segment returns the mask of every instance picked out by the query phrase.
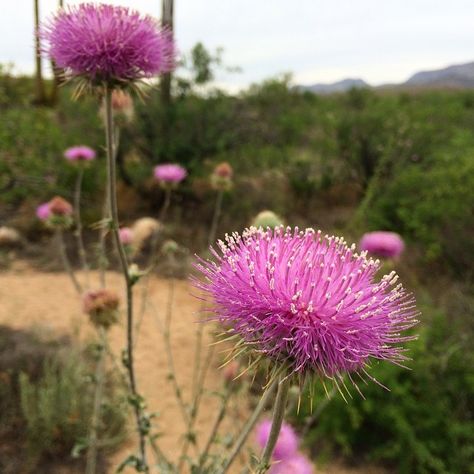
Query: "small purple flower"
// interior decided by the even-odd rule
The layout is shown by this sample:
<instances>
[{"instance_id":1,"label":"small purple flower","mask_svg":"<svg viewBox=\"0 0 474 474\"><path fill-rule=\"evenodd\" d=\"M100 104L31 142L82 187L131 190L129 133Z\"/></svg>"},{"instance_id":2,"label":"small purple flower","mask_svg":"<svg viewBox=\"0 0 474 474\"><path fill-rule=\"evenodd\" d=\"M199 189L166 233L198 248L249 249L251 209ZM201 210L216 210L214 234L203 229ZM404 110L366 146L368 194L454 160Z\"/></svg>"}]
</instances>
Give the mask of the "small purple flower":
<instances>
[{"instance_id":1,"label":"small purple flower","mask_svg":"<svg viewBox=\"0 0 474 474\"><path fill-rule=\"evenodd\" d=\"M49 202L45 202L37 207L36 211L36 215L39 220L44 221L48 220L51 215L51 212L49 206Z\"/></svg>"},{"instance_id":2,"label":"small purple flower","mask_svg":"<svg viewBox=\"0 0 474 474\"><path fill-rule=\"evenodd\" d=\"M42 29L40 34L47 43L46 52L59 68L63 68L74 76L82 76L96 83L120 84L154 76L161 73L171 71L175 65L175 50L171 32L160 27L156 20L149 16L142 16L137 11L122 7L103 4L84 3L77 6L71 6L60 10Z\"/></svg>"},{"instance_id":3,"label":"small purple flower","mask_svg":"<svg viewBox=\"0 0 474 474\"><path fill-rule=\"evenodd\" d=\"M131 245L133 241L133 230L128 227L123 227L119 229L119 236L120 240L123 245Z\"/></svg>"},{"instance_id":4,"label":"small purple flower","mask_svg":"<svg viewBox=\"0 0 474 474\"><path fill-rule=\"evenodd\" d=\"M281 460L293 457L297 452L299 442L299 438L291 426L284 422L282 425L272 457L276 460ZM256 429L256 440L259 446L264 449L268 441L271 429L272 421L267 419L259 423Z\"/></svg>"},{"instance_id":5,"label":"small purple flower","mask_svg":"<svg viewBox=\"0 0 474 474\"><path fill-rule=\"evenodd\" d=\"M213 250L215 262L200 260L197 267L205 277L204 281L196 282L196 286L211 296L214 302L214 315L210 318L220 321L236 339L241 340L259 357L265 356L277 364L285 366L289 372L303 374L315 372L323 376L341 378L343 373L357 372L368 375L366 369L370 359L387 360L397 364L407 359L401 344L415 337L401 334L416 324L417 313L414 299L398 282L398 277L394 271L377 281L375 277L381 263L354 252L355 246L348 247L343 239L321 235L312 229L301 230L281 227L273 229L251 228L244 231L241 237L237 232L226 236L226 242L219 241L220 253Z\"/></svg>"},{"instance_id":6,"label":"small purple flower","mask_svg":"<svg viewBox=\"0 0 474 474\"><path fill-rule=\"evenodd\" d=\"M68 160L73 162L88 161L95 159L97 153L93 149L87 146L74 146L66 149L64 153L64 157Z\"/></svg>"},{"instance_id":7,"label":"small purple flower","mask_svg":"<svg viewBox=\"0 0 474 474\"><path fill-rule=\"evenodd\" d=\"M360 242L360 246L361 250L365 251L377 257L386 258L396 258L400 256L404 250L405 245L403 240L399 234L393 232L381 231L365 233Z\"/></svg>"},{"instance_id":8,"label":"small purple flower","mask_svg":"<svg viewBox=\"0 0 474 474\"><path fill-rule=\"evenodd\" d=\"M284 459L273 464L267 474L314 474L313 466L309 459L307 459L303 454L297 453L295 455L289 458Z\"/></svg>"},{"instance_id":9,"label":"small purple flower","mask_svg":"<svg viewBox=\"0 0 474 474\"><path fill-rule=\"evenodd\" d=\"M183 180L187 175L186 169L181 166L177 164L163 164L155 167L154 170L154 176L158 181L162 183L177 184Z\"/></svg>"}]
</instances>

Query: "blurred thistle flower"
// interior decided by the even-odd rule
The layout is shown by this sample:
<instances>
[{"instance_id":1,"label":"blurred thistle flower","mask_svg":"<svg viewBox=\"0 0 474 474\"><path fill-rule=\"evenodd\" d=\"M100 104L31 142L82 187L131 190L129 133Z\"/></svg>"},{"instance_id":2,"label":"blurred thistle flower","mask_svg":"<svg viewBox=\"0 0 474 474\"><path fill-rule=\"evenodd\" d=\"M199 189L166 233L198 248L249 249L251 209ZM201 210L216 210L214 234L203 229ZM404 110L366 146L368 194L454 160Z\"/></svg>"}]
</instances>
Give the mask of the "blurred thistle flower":
<instances>
[{"instance_id":1,"label":"blurred thistle flower","mask_svg":"<svg viewBox=\"0 0 474 474\"><path fill-rule=\"evenodd\" d=\"M47 202L40 204L36 209L36 215L38 219L42 221L46 221L51 215L51 212L49 206L49 202Z\"/></svg>"},{"instance_id":2,"label":"blurred thistle flower","mask_svg":"<svg viewBox=\"0 0 474 474\"><path fill-rule=\"evenodd\" d=\"M120 127L126 126L128 124L133 121L134 115L134 109L133 100L130 94L123 90L119 89L114 89L111 96L111 103L112 109L114 113L114 119L116 124ZM103 101L101 108L100 106L99 115L105 124L106 117L105 108L105 101Z\"/></svg>"},{"instance_id":3,"label":"blurred thistle flower","mask_svg":"<svg viewBox=\"0 0 474 474\"><path fill-rule=\"evenodd\" d=\"M175 49L171 31L161 28L156 20L149 16L142 16L139 12L127 8L103 4L84 3L77 6L70 6L61 10L41 28L40 35L46 43L45 51L58 67L64 69L68 75L86 80L88 84L96 86L106 84L110 87L123 87L141 79L149 78L162 73L171 71L175 66Z\"/></svg>"},{"instance_id":4,"label":"blurred thistle flower","mask_svg":"<svg viewBox=\"0 0 474 474\"><path fill-rule=\"evenodd\" d=\"M215 167L212 174L210 178L213 189L220 191L227 191L232 188L232 184L233 170L230 164L226 162L222 162Z\"/></svg>"},{"instance_id":5,"label":"blurred thistle flower","mask_svg":"<svg viewBox=\"0 0 474 474\"><path fill-rule=\"evenodd\" d=\"M399 234L393 232L383 231L377 231L364 234L360 242L360 246L361 250L365 251L377 257L386 258L397 258L403 253L405 245L403 240Z\"/></svg>"},{"instance_id":6,"label":"blurred thistle flower","mask_svg":"<svg viewBox=\"0 0 474 474\"><path fill-rule=\"evenodd\" d=\"M71 204L60 196L56 196L48 202L42 204L37 208L36 213L37 217L49 227L56 229L62 228L65 229L69 228L73 223L72 215L73 211L73 208Z\"/></svg>"},{"instance_id":7,"label":"blurred thistle flower","mask_svg":"<svg viewBox=\"0 0 474 474\"><path fill-rule=\"evenodd\" d=\"M187 175L186 169L181 166L177 164L164 164L154 167L154 176L162 186L174 186L184 180Z\"/></svg>"},{"instance_id":8,"label":"blurred thistle flower","mask_svg":"<svg viewBox=\"0 0 474 474\"><path fill-rule=\"evenodd\" d=\"M407 359L401 344L416 337L400 334L415 325L417 314L414 298L397 282L398 277L394 271L376 282L375 275L380 265L379 261L367 259L365 252L359 255L354 252L355 246L348 247L342 238L323 236L312 229L301 230L281 227L271 230L252 228L244 230L242 236L237 233L226 236L226 243L219 241L220 253L214 250L215 262L200 259L197 267L205 277L205 281L196 281L196 286L206 292L214 300L214 315L210 318L220 321L237 342L235 353L245 347L259 358L269 358L276 368L283 368L290 373L301 375L317 374L328 377L336 383L347 372L352 382L351 372L362 373L373 379L366 371L370 359L385 360L398 364Z\"/></svg>"},{"instance_id":9,"label":"blurred thistle flower","mask_svg":"<svg viewBox=\"0 0 474 474\"><path fill-rule=\"evenodd\" d=\"M162 253L166 255L172 255L176 254L179 250L179 246L177 242L171 239L167 239L163 244L161 248Z\"/></svg>"},{"instance_id":10,"label":"blurred thistle flower","mask_svg":"<svg viewBox=\"0 0 474 474\"><path fill-rule=\"evenodd\" d=\"M313 466L311 462L307 457L300 453L296 453L294 456L275 462L271 467L268 472L268 474L314 474Z\"/></svg>"},{"instance_id":11,"label":"blurred thistle flower","mask_svg":"<svg viewBox=\"0 0 474 474\"><path fill-rule=\"evenodd\" d=\"M273 212L269 210L264 210L259 213L253 220L251 225L254 227L266 229L269 228L273 229L283 224L282 219L278 215Z\"/></svg>"},{"instance_id":12,"label":"blurred thistle flower","mask_svg":"<svg viewBox=\"0 0 474 474\"><path fill-rule=\"evenodd\" d=\"M87 146L74 146L66 149L64 153L64 157L68 160L72 162L82 162L94 160L96 156L96 152L91 148Z\"/></svg>"},{"instance_id":13,"label":"blurred thistle flower","mask_svg":"<svg viewBox=\"0 0 474 474\"><path fill-rule=\"evenodd\" d=\"M120 301L118 296L114 291L105 288L101 289L88 291L83 295L82 302L83 312L89 315L92 323L97 326L108 328L118 320L118 309Z\"/></svg>"},{"instance_id":14,"label":"blurred thistle flower","mask_svg":"<svg viewBox=\"0 0 474 474\"><path fill-rule=\"evenodd\" d=\"M123 245L128 246L132 245L133 241L133 232L131 228L127 227L123 227L119 229L119 235L120 241Z\"/></svg>"},{"instance_id":15,"label":"blurred thistle flower","mask_svg":"<svg viewBox=\"0 0 474 474\"><path fill-rule=\"evenodd\" d=\"M272 456L276 460L284 460L293 457L297 452L299 443L299 439L293 428L287 423L283 422ZM271 429L272 423L271 419L265 419L258 424L256 428L256 440L258 445L263 449L266 445L268 441Z\"/></svg>"},{"instance_id":16,"label":"blurred thistle flower","mask_svg":"<svg viewBox=\"0 0 474 474\"><path fill-rule=\"evenodd\" d=\"M49 211L52 216L70 216L73 212L73 208L71 204L66 200L60 196L56 196L48 202Z\"/></svg>"}]
</instances>

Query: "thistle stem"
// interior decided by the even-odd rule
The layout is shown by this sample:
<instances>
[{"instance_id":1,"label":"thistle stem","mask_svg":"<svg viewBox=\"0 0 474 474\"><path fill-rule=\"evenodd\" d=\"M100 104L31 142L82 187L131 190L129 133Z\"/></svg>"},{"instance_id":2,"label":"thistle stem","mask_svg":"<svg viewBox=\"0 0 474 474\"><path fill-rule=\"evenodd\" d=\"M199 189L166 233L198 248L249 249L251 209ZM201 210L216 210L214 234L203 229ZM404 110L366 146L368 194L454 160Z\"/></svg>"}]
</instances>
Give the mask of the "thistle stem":
<instances>
[{"instance_id":1,"label":"thistle stem","mask_svg":"<svg viewBox=\"0 0 474 474\"><path fill-rule=\"evenodd\" d=\"M114 148L114 132L112 102L112 90L106 85L105 96L106 128L106 138L108 169L108 197L110 208L111 224L111 228L118 252L122 271L126 286L127 316L127 361L126 365L128 372L130 389L132 397L139 439L140 465L141 472L150 472L146 459L145 442L146 444L146 435L143 431L142 426L142 408L140 398L137 391L135 374L134 370L133 347L133 283L129 274L127 257L124 249L121 243L119 233L119 225L116 184L116 168Z\"/></svg>"},{"instance_id":2,"label":"thistle stem","mask_svg":"<svg viewBox=\"0 0 474 474\"><path fill-rule=\"evenodd\" d=\"M77 242L78 247L79 257L81 261L81 265L86 277L86 287L90 287L89 276L89 267L87 259L83 237L82 229L81 212L80 210L81 194L84 171L83 167L80 165L77 176L76 181L74 197L74 204L76 225L76 229L75 234Z\"/></svg>"},{"instance_id":3,"label":"thistle stem","mask_svg":"<svg viewBox=\"0 0 474 474\"><path fill-rule=\"evenodd\" d=\"M272 424L268 440L262 455L260 463L256 471L256 474L264 474L270 467L271 457L275 448L284 418L290 385L289 377L282 376L285 377L279 382L278 389L273 412Z\"/></svg>"},{"instance_id":4,"label":"thistle stem","mask_svg":"<svg viewBox=\"0 0 474 474\"><path fill-rule=\"evenodd\" d=\"M279 382L278 378L275 378L262 396L249 419L244 426L238 438L234 444L230 452L228 457L224 463L220 472L221 474L225 474L233 463L251 432L259 418L275 388Z\"/></svg>"},{"instance_id":5,"label":"thistle stem","mask_svg":"<svg viewBox=\"0 0 474 474\"><path fill-rule=\"evenodd\" d=\"M64 239L63 231L60 227L56 231L56 238L59 251L62 262L65 269L69 276L74 287L78 294L82 294L82 287L79 282L73 270L68 257L67 254Z\"/></svg>"},{"instance_id":6,"label":"thistle stem","mask_svg":"<svg viewBox=\"0 0 474 474\"><path fill-rule=\"evenodd\" d=\"M210 246L214 243L216 236L218 224L220 216L222 209L222 204L224 192L220 189L217 194L213 217L209 233L208 240L208 246Z\"/></svg>"},{"instance_id":7,"label":"thistle stem","mask_svg":"<svg viewBox=\"0 0 474 474\"><path fill-rule=\"evenodd\" d=\"M86 474L95 474L96 470L98 445L98 432L100 424L100 416L105 378L105 361L106 345L105 340L106 336L104 328L99 328L100 342L100 350L95 373L95 389L93 410L89 438L89 444L86 463Z\"/></svg>"}]
</instances>

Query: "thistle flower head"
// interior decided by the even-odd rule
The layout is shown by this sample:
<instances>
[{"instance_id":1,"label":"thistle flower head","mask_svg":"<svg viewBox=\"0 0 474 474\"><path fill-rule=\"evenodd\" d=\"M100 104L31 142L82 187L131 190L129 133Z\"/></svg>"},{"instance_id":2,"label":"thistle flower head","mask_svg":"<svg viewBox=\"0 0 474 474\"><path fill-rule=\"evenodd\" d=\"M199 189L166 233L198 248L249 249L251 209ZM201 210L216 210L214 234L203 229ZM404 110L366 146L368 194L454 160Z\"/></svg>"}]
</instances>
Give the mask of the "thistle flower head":
<instances>
[{"instance_id":1,"label":"thistle flower head","mask_svg":"<svg viewBox=\"0 0 474 474\"><path fill-rule=\"evenodd\" d=\"M262 211L253 219L252 224L253 227L261 228L265 229L270 228L274 228L282 225L283 223L282 219L276 214L273 211L267 210Z\"/></svg>"},{"instance_id":2,"label":"thistle flower head","mask_svg":"<svg viewBox=\"0 0 474 474\"><path fill-rule=\"evenodd\" d=\"M283 422L272 456L276 460L281 460L293 457L297 452L299 443L299 439L296 433L290 425L284 422ZM268 441L272 424L272 420L266 419L257 424L256 433L256 440L259 446L263 449L266 445Z\"/></svg>"},{"instance_id":3,"label":"thistle flower head","mask_svg":"<svg viewBox=\"0 0 474 474\"><path fill-rule=\"evenodd\" d=\"M55 197L51 199L48 203L49 212L53 216L69 216L73 213L73 208L71 204L63 198L59 196L55 196Z\"/></svg>"},{"instance_id":4,"label":"thistle flower head","mask_svg":"<svg viewBox=\"0 0 474 474\"><path fill-rule=\"evenodd\" d=\"M120 301L118 296L114 291L104 288L102 289L87 291L82 297L83 312L89 315L93 324L107 328L116 322L118 318L118 309Z\"/></svg>"},{"instance_id":5,"label":"thistle flower head","mask_svg":"<svg viewBox=\"0 0 474 474\"><path fill-rule=\"evenodd\" d=\"M215 167L212 173L210 178L211 182L211 186L215 189L224 191L232 189L232 184L233 170L230 164L226 162L222 162Z\"/></svg>"},{"instance_id":6,"label":"thistle flower head","mask_svg":"<svg viewBox=\"0 0 474 474\"><path fill-rule=\"evenodd\" d=\"M401 255L405 247L404 242L400 235L394 232L382 231L374 231L376 232L365 233L360 242L360 246L361 250L365 251L375 256L383 258L395 258Z\"/></svg>"},{"instance_id":7,"label":"thistle flower head","mask_svg":"<svg viewBox=\"0 0 474 474\"><path fill-rule=\"evenodd\" d=\"M281 460L273 464L272 465L268 472L270 474L314 474L313 464L304 455L300 453L296 453L295 455L289 458Z\"/></svg>"},{"instance_id":8,"label":"thistle flower head","mask_svg":"<svg viewBox=\"0 0 474 474\"><path fill-rule=\"evenodd\" d=\"M226 242L219 241L220 253L213 250L215 262L201 260L197 267L205 277L204 281L195 283L214 300L213 318L221 322L238 341L239 350L244 346L258 357L267 358L277 367L284 367L291 373L304 375L315 373L331 378L340 378L342 373L363 372L371 358L399 363L406 359L400 344L414 338L400 333L416 324L417 313L413 298L397 283L398 277L394 271L377 281L375 275L379 267L379 262L354 253L354 246L348 247L342 238L329 237L310 229L303 232L296 229L278 227L273 230L249 228L241 236L237 233L226 236Z\"/></svg>"},{"instance_id":9,"label":"thistle flower head","mask_svg":"<svg viewBox=\"0 0 474 474\"><path fill-rule=\"evenodd\" d=\"M36 209L36 215L38 219L42 221L46 221L51 215L51 213L48 202L47 202L40 204Z\"/></svg>"},{"instance_id":10,"label":"thistle flower head","mask_svg":"<svg viewBox=\"0 0 474 474\"><path fill-rule=\"evenodd\" d=\"M94 160L96 156L96 152L91 148L87 146L76 146L66 149L64 153L64 157L68 160L72 162L76 162L89 161Z\"/></svg>"},{"instance_id":11,"label":"thistle flower head","mask_svg":"<svg viewBox=\"0 0 474 474\"><path fill-rule=\"evenodd\" d=\"M46 52L59 68L63 68L73 76L83 77L95 85L106 83L110 86L120 86L172 70L174 66L174 45L171 34L168 30L162 29L152 17L140 15L137 11L122 7L103 4L84 3L77 6L71 6L61 10L43 27L40 34L47 44Z\"/></svg>"},{"instance_id":12,"label":"thistle flower head","mask_svg":"<svg viewBox=\"0 0 474 474\"><path fill-rule=\"evenodd\" d=\"M123 227L119 229L119 236L120 242L124 245L131 245L133 242L133 232L131 228L127 227Z\"/></svg>"},{"instance_id":13,"label":"thistle flower head","mask_svg":"<svg viewBox=\"0 0 474 474\"><path fill-rule=\"evenodd\" d=\"M160 184L165 185L176 185L182 181L187 175L186 169L181 166L177 164L163 164L155 167L154 170L154 176Z\"/></svg>"}]
</instances>

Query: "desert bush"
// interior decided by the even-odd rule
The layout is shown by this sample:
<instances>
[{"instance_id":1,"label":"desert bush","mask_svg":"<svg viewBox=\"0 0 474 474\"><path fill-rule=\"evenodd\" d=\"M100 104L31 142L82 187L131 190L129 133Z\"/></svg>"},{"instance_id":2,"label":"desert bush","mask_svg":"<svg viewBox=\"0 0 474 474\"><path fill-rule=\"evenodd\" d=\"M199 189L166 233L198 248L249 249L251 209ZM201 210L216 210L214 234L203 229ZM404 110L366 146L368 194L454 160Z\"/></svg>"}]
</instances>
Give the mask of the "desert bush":
<instances>
[{"instance_id":1,"label":"desert bush","mask_svg":"<svg viewBox=\"0 0 474 474\"><path fill-rule=\"evenodd\" d=\"M80 354L72 350L66 357L47 359L44 363L41 377L34 383L25 373L20 375L21 410L26 422L26 435L30 452L35 458L45 456L68 457L76 446L86 445L93 405L93 379L91 382L90 369L84 362ZM124 417L123 404L110 385L108 396L103 402L102 416L99 433L102 447L112 448L124 440Z\"/></svg>"},{"instance_id":2,"label":"desert bush","mask_svg":"<svg viewBox=\"0 0 474 474\"><path fill-rule=\"evenodd\" d=\"M92 353L79 354L68 337L54 339L40 331L19 331L0 325L0 446L0 471L7 473L35 469L38 462L47 460L53 464L70 461L74 446L80 451L87 438L92 408L94 382L91 378ZM125 417L120 394L116 391L117 383L109 373L100 430L101 450L113 449L124 439Z\"/></svg>"}]
</instances>

